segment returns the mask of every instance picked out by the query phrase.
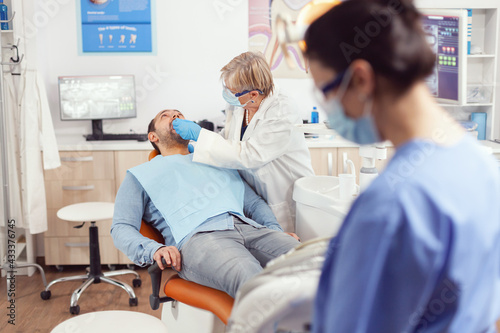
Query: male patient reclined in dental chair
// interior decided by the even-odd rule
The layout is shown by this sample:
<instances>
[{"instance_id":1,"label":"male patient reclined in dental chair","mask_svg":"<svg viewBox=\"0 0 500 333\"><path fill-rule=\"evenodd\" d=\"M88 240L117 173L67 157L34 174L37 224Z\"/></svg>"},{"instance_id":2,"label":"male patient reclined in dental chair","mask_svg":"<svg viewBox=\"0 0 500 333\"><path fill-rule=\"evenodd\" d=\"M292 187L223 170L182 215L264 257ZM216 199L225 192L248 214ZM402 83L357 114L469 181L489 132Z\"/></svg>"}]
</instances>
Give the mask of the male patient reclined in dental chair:
<instances>
[{"instance_id":1,"label":"male patient reclined in dental chair","mask_svg":"<svg viewBox=\"0 0 500 333\"><path fill-rule=\"evenodd\" d=\"M177 110L163 110L150 122L148 129L148 138L159 154L150 161L129 170L117 194L111 233L116 247L123 252L139 266L149 265L156 261L161 269L165 269L161 258L176 271L181 278L223 291L234 297L240 286L260 272L269 261L300 245L296 234L284 232L266 202L241 178L236 170L223 169L193 162L188 149L189 141L182 139L172 127L172 120L185 117ZM165 240L165 246L140 234L141 219L149 223L161 233Z\"/></svg>"}]
</instances>

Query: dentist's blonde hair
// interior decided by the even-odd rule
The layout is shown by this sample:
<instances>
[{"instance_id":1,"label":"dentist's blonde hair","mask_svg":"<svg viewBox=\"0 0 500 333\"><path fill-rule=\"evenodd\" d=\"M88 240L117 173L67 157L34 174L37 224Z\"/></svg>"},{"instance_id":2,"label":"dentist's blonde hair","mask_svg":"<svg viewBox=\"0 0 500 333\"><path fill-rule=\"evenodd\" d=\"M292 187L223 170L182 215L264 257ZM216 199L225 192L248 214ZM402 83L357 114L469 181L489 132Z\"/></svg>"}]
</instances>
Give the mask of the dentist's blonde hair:
<instances>
[{"instance_id":1,"label":"dentist's blonde hair","mask_svg":"<svg viewBox=\"0 0 500 333\"><path fill-rule=\"evenodd\" d=\"M272 93L274 89L273 77L269 66L261 52L253 52L249 51L241 54L232 59L230 62L221 69L221 78L226 86L239 92L246 91L259 90L263 92L264 97L266 97Z\"/></svg>"}]
</instances>

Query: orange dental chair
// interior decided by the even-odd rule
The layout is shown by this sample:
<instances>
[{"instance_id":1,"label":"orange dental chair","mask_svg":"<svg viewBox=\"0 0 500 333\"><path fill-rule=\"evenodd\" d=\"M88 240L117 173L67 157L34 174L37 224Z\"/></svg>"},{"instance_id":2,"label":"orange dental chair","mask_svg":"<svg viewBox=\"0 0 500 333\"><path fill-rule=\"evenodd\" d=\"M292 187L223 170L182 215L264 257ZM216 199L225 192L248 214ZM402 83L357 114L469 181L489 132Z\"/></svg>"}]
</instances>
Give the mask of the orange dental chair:
<instances>
[{"instance_id":1,"label":"orange dental chair","mask_svg":"<svg viewBox=\"0 0 500 333\"><path fill-rule=\"evenodd\" d=\"M160 292L162 276L163 271L159 269L157 263L155 263L148 268L152 283L152 293L150 296L150 305L153 310L158 310L160 303L168 302L163 306L162 315L162 320L172 332L197 332L201 333L205 332L210 333L223 332L231 312L234 301L234 299L224 292L192 282L182 279L170 267L164 270L170 270L172 275L163 286L163 290L166 296L160 298ZM140 231L143 236L150 238L164 245L164 240L160 232L144 221L142 221ZM149 156L149 161L158 154L156 151L152 151Z\"/></svg>"}]
</instances>

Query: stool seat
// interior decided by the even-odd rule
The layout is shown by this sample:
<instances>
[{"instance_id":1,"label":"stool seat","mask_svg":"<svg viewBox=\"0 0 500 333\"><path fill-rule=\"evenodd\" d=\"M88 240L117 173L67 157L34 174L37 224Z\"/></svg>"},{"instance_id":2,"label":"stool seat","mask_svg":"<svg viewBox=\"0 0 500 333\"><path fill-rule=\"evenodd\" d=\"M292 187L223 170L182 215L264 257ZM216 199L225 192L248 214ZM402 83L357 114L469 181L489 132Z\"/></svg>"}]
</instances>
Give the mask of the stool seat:
<instances>
[{"instance_id":1,"label":"stool seat","mask_svg":"<svg viewBox=\"0 0 500 333\"><path fill-rule=\"evenodd\" d=\"M67 320L61 323L54 328L50 333L64 333L69 332L92 333L107 333L111 332L130 333L145 332L164 333L168 333L166 325L159 319L153 316L139 312L125 311L100 311L83 314Z\"/></svg>"},{"instance_id":2,"label":"stool seat","mask_svg":"<svg viewBox=\"0 0 500 333\"><path fill-rule=\"evenodd\" d=\"M114 207L114 203L108 202L84 202L66 206L58 210L57 217L63 220L74 222L88 222L105 220L113 218Z\"/></svg>"},{"instance_id":3,"label":"stool seat","mask_svg":"<svg viewBox=\"0 0 500 333\"><path fill-rule=\"evenodd\" d=\"M81 228L86 222L90 222L89 231L89 271L85 274L58 278L49 283L40 295L43 300L48 300L51 296L51 292L50 288L55 284L62 282L78 280L84 280L83 284L73 292L70 302L70 314L79 314L81 307L77 304L81 295L90 285L104 282L122 288L129 296L129 306L138 306L138 300L132 288L127 284L112 278L119 275L132 274L136 276L132 282L134 287L141 287L141 282L140 275L136 272L130 269L126 269L108 272L102 272L101 265L98 228L95 222L112 218L114 210L114 203L106 202L84 202L66 206L57 211L57 215L60 219L72 222L85 222L75 228Z\"/></svg>"}]
</instances>

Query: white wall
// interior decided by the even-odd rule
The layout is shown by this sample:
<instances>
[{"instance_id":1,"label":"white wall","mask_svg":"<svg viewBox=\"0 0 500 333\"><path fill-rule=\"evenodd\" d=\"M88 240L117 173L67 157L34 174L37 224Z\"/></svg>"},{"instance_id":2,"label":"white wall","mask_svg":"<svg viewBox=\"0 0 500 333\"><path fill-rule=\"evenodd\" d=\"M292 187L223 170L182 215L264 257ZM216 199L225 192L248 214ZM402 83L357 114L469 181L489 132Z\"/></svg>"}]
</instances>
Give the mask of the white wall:
<instances>
[{"instance_id":1,"label":"white wall","mask_svg":"<svg viewBox=\"0 0 500 333\"><path fill-rule=\"evenodd\" d=\"M221 85L219 79L219 70L235 56L248 50L248 0L218 0L214 1L188 0L181 1L165 0L156 0L156 9L153 14L156 18L156 27L157 55L135 55L130 53L123 55L97 55L79 54L77 38L78 33L77 12L78 1L60 1L59 10L53 14L49 24L38 29L38 67L44 76L56 132L59 139L66 134L86 134L91 132L91 121L60 121L58 99L57 76L68 75L115 74L135 74L138 93L138 115L137 119L107 120L103 122L105 131L112 133L125 133L131 130L145 134L147 124L156 113L165 108L176 108L182 111L189 119L198 120L205 118L222 123L223 117L221 111L224 107L225 103L221 96ZM275 82L292 95L306 119L313 105L311 94L311 80L299 80L283 79ZM37 2L41 11L47 10ZM307 98L302 97L307 91Z\"/></svg>"}]
</instances>

